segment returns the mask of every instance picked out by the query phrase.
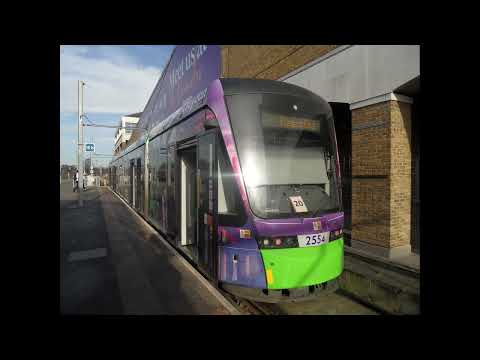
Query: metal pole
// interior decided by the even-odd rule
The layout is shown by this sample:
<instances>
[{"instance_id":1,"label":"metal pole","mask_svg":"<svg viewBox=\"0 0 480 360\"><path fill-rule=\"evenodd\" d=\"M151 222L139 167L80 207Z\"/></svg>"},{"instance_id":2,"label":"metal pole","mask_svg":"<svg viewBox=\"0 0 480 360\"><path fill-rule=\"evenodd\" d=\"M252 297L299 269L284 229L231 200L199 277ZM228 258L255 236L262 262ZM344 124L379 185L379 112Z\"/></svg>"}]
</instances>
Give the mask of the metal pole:
<instances>
[{"instance_id":1,"label":"metal pole","mask_svg":"<svg viewBox=\"0 0 480 360\"><path fill-rule=\"evenodd\" d=\"M82 125L81 130L82 150L82 176L81 181L82 189L83 189L85 185L84 180L84 176L83 176L86 171L85 166L85 157L84 159L85 151L85 141L84 132L84 128ZM84 101L84 97L83 86L84 84L82 80L81 82L81 105L82 123L83 126Z\"/></svg>"},{"instance_id":2,"label":"metal pole","mask_svg":"<svg viewBox=\"0 0 480 360\"><path fill-rule=\"evenodd\" d=\"M93 168L92 152L90 152L90 174L93 175L94 175ZM93 137L91 137L91 141L93 144Z\"/></svg>"},{"instance_id":3,"label":"metal pole","mask_svg":"<svg viewBox=\"0 0 480 360\"><path fill-rule=\"evenodd\" d=\"M84 104L84 87L85 83L81 80L81 104L82 124L82 130L81 128L82 134L82 171L83 169L82 177L82 189L86 186L85 181L83 174L87 172L85 168L85 161L84 157L85 153L85 145L84 129L83 124Z\"/></svg>"},{"instance_id":4,"label":"metal pole","mask_svg":"<svg viewBox=\"0 0 480 360\"><path fill-rule=\"evenodd\" d=\"M80 153L80 104L80 88L79 81L77 81L77 113L78 117L77 130L77 171L79 171L80 157L79 159Z\"/></svg>"}]
</instances>

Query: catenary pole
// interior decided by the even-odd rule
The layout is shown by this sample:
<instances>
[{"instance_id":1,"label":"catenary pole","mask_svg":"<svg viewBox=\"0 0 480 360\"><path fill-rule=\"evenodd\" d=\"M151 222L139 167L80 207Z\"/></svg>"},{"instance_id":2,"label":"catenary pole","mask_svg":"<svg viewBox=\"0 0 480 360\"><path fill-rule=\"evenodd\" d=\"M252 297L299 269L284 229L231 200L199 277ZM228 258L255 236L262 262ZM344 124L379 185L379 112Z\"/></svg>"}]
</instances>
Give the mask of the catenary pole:
<instances>
[{"instance_id":1,"label":"catenary pole","mask_svg":"<svg viewBox=\"0 0 480 360\"><path fill-rule=\"evenodd\" d=\"M79 155L80 157L80 110L79 103L80 103L79 99L80 95L79 90L79 81L77 81L77 169L79 172L79 166L80 160Z\"/></svg>"},{"instance_id":2,"label":"catenary pole","mask_svg":"<svg viewBox=\"0 0 480 360\"><path fill-rule=\"evenodd\" d=\"M83 175L86 171L85 166L85 161L84 157L85 153L85 143L84 128L85 127L81 126L81 131L82 151L82 178L81 183L82 189L84 188L85 184L85 179ZM81 81L81 116L82 126L83 124L84 104L84 88L85 82Z\"/></svg>"},{"instance_id":3,"label":"catenary pole","mask_svg":"<svg viewBox=\"0 0 480 360\"><path fill-rule=\"evenodd\" d=\"M80 182L80 166L81 142L81 138L80 134L81 128L81 120L80 99L80 80L78 80L77 83L77 113L78 117L77 142L77 170L79 175L79 179L78 179ZM81 197L80 187L78 184L78 206L83 206L83 203Z\"/></svg>"},{"instance_id":4,"label":"catenary pole","mask_svg":"<svg viewBox=\"0 0 480 360\"><path fill-rule=\"evenodd\" d=\"M84 85L83 81L79 80L78 83L78 116L79 138L79 145L78 149L79 155L78 167L79 177L79 206L83 206L82 192L83 188L83 167L84 169L83 162L83 128L82 124L83 110L83 85Z\"/></svg>"}]
</instances>

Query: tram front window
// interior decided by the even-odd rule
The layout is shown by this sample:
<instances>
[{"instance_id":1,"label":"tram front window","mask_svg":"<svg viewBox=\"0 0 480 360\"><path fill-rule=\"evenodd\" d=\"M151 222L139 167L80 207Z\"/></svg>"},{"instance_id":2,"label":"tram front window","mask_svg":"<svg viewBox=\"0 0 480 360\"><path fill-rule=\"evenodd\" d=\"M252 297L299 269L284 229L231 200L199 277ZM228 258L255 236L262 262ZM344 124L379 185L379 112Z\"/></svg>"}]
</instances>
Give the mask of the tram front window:
<instances>
[{"instance_id":1,"label":"tram front window","mask_svg":"<svg viewBox=\"0 0 480 360\"><path fill-rule=\"evenodd\" d=\"M340 210L335 165L336 153L333 144L333 121L324 104L293 96L269 94L246 94L227 97L227 101L234 134L239 154L239 158L251 208L256 215L262 218L311 217Z\"/></svg>"}]
</instances>

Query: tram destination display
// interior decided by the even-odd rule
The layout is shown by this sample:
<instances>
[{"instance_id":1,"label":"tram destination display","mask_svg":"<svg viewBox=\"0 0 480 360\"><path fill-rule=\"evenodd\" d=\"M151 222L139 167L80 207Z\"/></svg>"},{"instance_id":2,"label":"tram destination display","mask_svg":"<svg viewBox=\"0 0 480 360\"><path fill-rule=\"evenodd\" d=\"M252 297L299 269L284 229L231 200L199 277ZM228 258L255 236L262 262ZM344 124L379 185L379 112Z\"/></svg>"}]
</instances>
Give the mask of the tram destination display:
<instances>
[{"instance_id":1,"label":"tram destination display","mask_svg":"<svg viewBox=\"0 0 480 360\"><path fill-rule=\"evenodd\" d=\"M296 130L301 131L320 132L320 120L315 119L298 117L288 116L281 114L276 114L269 112L262 112L262 124L264 128L283 129Z\"/></svg>"}]
</instances>

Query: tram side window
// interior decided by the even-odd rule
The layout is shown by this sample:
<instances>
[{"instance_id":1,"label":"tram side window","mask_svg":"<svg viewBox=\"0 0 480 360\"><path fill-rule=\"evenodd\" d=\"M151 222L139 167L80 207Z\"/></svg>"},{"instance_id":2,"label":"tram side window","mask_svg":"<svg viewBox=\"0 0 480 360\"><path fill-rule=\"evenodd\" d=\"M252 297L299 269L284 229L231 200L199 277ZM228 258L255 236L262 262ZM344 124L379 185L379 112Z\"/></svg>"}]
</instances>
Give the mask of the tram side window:
<instances>
[{"instance_id":1,"label":"tram side window","mask_svg":"<svg viewBox=\"0 0 480 360\"><path fill-rule=\"evenodd\" d=\"M158 179L159 165L158 153L159 149L159 138L156 138L149 143L149 149L150 175L151 175L149 187L149 215L153 221L158 221L159 199L159 183Z\"/></svg>"},{"instance_id":2,"label":"tram side window","mask_svg":"<svg viewBox=\"0 0 480 360\"><path fill-rule=\"evenodd\" d=\"M175 163L174 152L174 148L170 147L168 150L168 156L167 167L168 165L167 172L167 185L170 186L174 186L175 180ZM172 197L174 198L175 193L176 192L172 191Z\"/></svg>"},{"instance_id":3,"label":"tram side window","mask_svg":"<svg viewBox=\"0 0 480 360\"><path fill-rule=\"evenodd\" d=\"M246 218L240 196L239 191L231 165L225 147L221 142L218 152L218 192L217 196L218 202L218 206L219 224L226 226L243 226L246 220Z\"/></svg>"},{"instance_id":4,"label":"tram side window","mask_svg":"<svg viewBox=\"0 0 480 360\"><path fill-rule=\"evenodd\" d=\"M166 226L164 222L166 216L166 212L165 205L166 207L167 183L167 158L166 149L162 149L159 151L158 176L158 192L159 202L158 215L158 219L163 225L164 231Z\"/></svg>"},{"instance_id":5,"label":"tram side window","mask_svg":"<svg viewBox=\"0 0 480 360\"><path fill-rule=\"evenodd\" d=\"M163 189L167 182L167 160L166 151L167 150L163 149L160 151L159 164L159 180Z\"/></svg>"}]
</instances>

